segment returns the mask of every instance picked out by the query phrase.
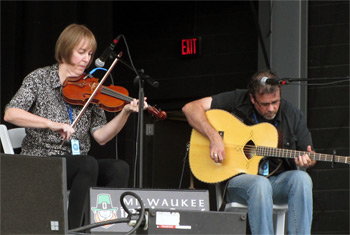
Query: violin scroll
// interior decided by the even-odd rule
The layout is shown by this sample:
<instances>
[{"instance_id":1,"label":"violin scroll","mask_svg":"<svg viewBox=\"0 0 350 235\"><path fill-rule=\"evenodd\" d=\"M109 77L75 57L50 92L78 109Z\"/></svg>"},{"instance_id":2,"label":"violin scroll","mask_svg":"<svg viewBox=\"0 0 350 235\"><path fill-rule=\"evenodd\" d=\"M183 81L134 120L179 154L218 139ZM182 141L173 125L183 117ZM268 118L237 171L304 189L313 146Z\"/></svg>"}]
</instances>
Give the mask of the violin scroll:
<instances>
[{"instance_id":1,"label":"violin scroll","mask_svg":"<svg viewBox=\"0 0 350 235\"><path fill-rule=\"evenodd\" d=\"M158 109L152 106L149 106L148 109L149 113L150 113L155 116L160 120L165 120L167 117L167 115L165 111L158 110Z\"/></svg>"}]
</instances>

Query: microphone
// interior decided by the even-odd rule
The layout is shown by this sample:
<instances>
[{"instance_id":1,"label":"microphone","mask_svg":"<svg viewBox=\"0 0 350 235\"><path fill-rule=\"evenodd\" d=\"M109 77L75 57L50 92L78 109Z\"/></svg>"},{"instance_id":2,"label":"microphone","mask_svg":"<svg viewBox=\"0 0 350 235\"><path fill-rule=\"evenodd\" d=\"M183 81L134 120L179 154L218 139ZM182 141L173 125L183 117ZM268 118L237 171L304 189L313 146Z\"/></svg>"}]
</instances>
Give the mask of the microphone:
<instances>
[{"instance_id":1,"label":"microphone","mask_svg":"<svg viewBox=\"0 0 350 235\"><path fill-rule=\"evenodd\" d=\"M100 57L95 60L95 66L98 67L103 67L105 64L105 62L109 56L110 56L114 49L117 43L119 42L121 35L118 35L113 41L104 51Z\"/></svg>"},{"instance_id":2,"label":"microphone","mask_svg":"<svg viewBox=\"0 0 350 235\"><path fill-rule=\"evenodd\" d=\"M273 85L286 85L287 83L287 81L286 80L274 78L262 77L260 81L260 84L263 85L268 85L266 84Z\"/></svg>"}]
</instances>

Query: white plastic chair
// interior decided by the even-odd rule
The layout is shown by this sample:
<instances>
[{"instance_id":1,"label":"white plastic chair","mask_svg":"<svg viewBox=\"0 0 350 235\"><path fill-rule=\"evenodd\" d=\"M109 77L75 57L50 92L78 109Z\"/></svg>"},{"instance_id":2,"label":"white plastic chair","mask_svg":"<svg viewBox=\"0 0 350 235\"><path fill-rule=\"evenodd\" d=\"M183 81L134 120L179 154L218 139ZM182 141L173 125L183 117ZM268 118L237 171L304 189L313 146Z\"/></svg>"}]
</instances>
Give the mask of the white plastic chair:
<instances>
[{"instance_id":1,"label":"white plastic chair","mask_svg":"<svg viewBox=\"0 0 350 235\"><path fill-rule=\"evenodd\" d=\"M26 134L25 133L25 128L17 127L18 128L13 128L8 130L6 125L2 124L0 126L0 138L4 153L9 154L14 154L14 149L17 149L21 147L22 143L23 140Z\"/></svg>"},{"instance_id":2,"label":"white plastic chair","mask_svg":"<svg viewBox=\"0 0 350 235\"><path fill-rule=\"evenodd\" d=\"M281 205L274 204L273 207L273 212L276 216L275 227L275 234L276 234L280 235L285 234L285 217L286 213L288 210L288 206L287 204ZM229 212L235 212L240 213L245 212L243 213L248 213L247 205L242 204L237 202L230 202L225 205L224 211ZM220 183L216 183L215 186L216 198L218 211L223 201Z\"/></svg>"}]
</instances>

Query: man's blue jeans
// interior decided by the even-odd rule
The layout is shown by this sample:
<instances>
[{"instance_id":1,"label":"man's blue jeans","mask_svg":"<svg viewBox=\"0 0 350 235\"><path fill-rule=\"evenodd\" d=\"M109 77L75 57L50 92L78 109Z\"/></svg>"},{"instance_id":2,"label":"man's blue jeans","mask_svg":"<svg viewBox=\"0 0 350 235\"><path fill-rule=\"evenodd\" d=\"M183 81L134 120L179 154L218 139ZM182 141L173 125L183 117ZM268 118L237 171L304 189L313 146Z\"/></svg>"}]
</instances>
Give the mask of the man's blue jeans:
<instances>
[{"instance_id":1,"label":"man's blue jeans","mask_svg":"<svg viewBox=\"0 0 350 235\"><path fill-rule=\"evenodd\" d=\"M288 204L288 234L311 234L312 212L312 182L311 178L305 171L297 170L290 170L282 173L276 176L271 176L267 178L263 176L246 174L238 175L228 181L227 192L226 199L228 203L233 201L248 205L248 212L250 227L252 234L274 234L273 225L273 203L278 204Z\"/></svg>"}]
</instances>

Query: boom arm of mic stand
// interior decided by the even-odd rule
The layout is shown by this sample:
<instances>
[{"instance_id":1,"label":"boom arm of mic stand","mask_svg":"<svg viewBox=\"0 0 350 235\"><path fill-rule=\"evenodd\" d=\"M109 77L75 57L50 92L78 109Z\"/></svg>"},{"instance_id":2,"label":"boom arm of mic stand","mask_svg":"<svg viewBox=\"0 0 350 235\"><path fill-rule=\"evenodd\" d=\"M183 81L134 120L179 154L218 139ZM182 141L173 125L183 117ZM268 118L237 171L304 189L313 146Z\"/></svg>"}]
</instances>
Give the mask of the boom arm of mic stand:
<instances>
[{"instance_id":1,"label":"boom arm of mic stand","mask_svg":"<svg viewBox=\"0 0 350 235\"><path fill-rule=\"evenodd\" d=\"M148 75L144 74L144 70L142 69L139 71L134 68L120 58L122 57L118 55L113 52L112 56L115 58L118 57L119 61L131 70L135 72L137 76L136 78L140 79L141 77L144 81L145 80L152 86L156 88L159 87L159 82L154 80Z\"/></svg>"},{"instance_id":2,"label":"boom arm of mic stand","mask_svg":"<svg viewBox=\"0 0 350 235\"><path fill-rule=\"evenodd\" d=\"M288 83L291 82L300 82L304 81L307 82L308 80L309 79L301 78L283 78L284 81L285 79Z\"/></svg>"},{"instance_id":3,"label":"boom arm of mic stand","mask_svg":"<svg viewBox=\"0 0 350 235\"><path fill-rule=\"evenodd\" d=\"M127 63L121 59L121 56L117 55L114 51L111 56L114 58L118 58L120 62L130 69L131 70L135 72L138 77L139 75L136 69L135 69Z\"/></svg>"}]
</instances>

